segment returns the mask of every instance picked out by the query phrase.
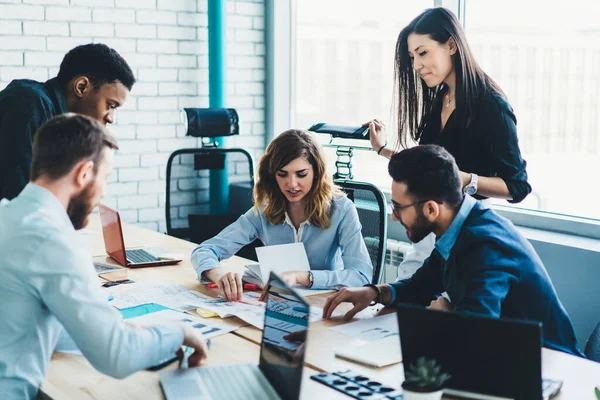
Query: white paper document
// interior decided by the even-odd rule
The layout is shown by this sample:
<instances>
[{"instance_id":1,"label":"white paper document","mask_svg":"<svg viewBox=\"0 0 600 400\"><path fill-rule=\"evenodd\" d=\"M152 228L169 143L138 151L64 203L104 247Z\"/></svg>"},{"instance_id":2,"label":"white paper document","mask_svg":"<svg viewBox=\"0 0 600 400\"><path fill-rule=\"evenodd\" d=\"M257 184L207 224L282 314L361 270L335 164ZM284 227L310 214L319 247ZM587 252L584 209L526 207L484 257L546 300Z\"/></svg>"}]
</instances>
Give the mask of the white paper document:
<instances>
[{"instance_id":1,"label":"white paper document","mask_svg":"<svg viewBox=\"0 0 600 400\"><path fill-rule=\"evenodd\" d=\"M213 300L212 298L196 291L188 290L181 285L175 284L168 284L158 281L145 281L143 282L117 285L106 289L114 298L110 304L119 309L133 307L144 304L151 303L156 303L166 307L181 311L190 311L203 306L204 302Z\"/></svg>"},{"instance_id":2,"label":"white paper document","mask_svg":"<svg viewBox=\"0 0 600 400\"><path fill-rule=\"evenodd\" d=\"M399 335L398 322L396 313L392 313L386 315L360 320L352 323L331 327L330 330L334 331L359 339L367 341L377 341L391 336L395 336Z\"/></svg>"},{"instance_id":3,"label":"white paper document","mask_svg":"<svg viewBox=\"0 0 600 400\"><path fill-rule=\"evenodd\" d=\"M246 270L243 279L249 282L259 284L262 288L268 281L271 270L272 271L279 274L290 271L310 271L310 266L303 243L288 244L258 247L256 251L259 264L254 264L246 265Z\"/></svg>"},{"instance_id":4,"label":"white paper document","mask_svg":"<svg viewBox=\"0 0 600 400\"><path fill-rule=\"evenodd\" d=\"M179 323L189 324L201 333L208 339L217 336L233 331L235 328L223 324L219 324L199 317L172 310L163 310L128 319L126 321L142 325L171 325Z\"/></svg>"}]
</instances>

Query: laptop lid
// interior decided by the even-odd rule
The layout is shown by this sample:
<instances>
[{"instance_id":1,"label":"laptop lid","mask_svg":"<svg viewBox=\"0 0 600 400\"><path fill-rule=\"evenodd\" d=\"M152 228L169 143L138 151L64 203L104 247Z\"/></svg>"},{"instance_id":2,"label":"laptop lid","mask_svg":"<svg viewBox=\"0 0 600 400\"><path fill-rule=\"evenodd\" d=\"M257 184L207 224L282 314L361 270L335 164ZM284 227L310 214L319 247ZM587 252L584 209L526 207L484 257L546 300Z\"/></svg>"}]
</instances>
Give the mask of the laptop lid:
<instances>
[{"instance_id":1,"label":"laptop lid","mask_svg":"<svg viewBox=\"0 0 600 400\"><path fill-rule=\"evenodd\" d=\"M403 361L405 367L414 363L421 356L436 360L444 372L449 372L452 376L446 385L449 393L468 392L496 396L487 398L542 399L541 356L542 334L541 323L501 319L432 310L410 306L400 305L397 310Z\"/></svg>"},{"instance_id":2,"label":"laptop lid","mask_svg":"<svg viewBox=\"0 0 600 400\"><path fill-rule=\"evenodd\" d=\"M291 288L273 272L271 272L268 284L265 313L265 319L261 346L259 368L282 399L299 399L304 361L304 352L309 324L309 303Z\"/></svg>"},{"instance_id":3,"label":"laptop lid","mask_svg":"<svg viewBox=\"0 0 600 400\"><path fill-rule=\"evenodd\" d=\"M106 252L110 256L122 265L127 266L124 241L120 219L118 212L104 205L100 204L99 207L99 211Z\"/></svg>"}]
</instances>

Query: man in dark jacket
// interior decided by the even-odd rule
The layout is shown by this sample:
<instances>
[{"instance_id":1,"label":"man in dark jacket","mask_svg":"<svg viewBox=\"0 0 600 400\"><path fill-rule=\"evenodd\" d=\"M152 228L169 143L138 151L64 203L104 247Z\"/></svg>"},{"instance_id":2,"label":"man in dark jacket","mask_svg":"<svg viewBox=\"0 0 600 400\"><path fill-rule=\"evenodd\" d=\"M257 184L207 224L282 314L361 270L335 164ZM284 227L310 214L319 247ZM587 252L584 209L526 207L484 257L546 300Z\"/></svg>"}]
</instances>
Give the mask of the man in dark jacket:
<instances>
[{"instance_id":1,"label":"man in dark jacket","mask_svg":"<svg viewBox=\"0 0 600 400\"><path fill-rule=\"evenodd\" d=\"M75 48L68 52L61 63L58 76L43 83L25 79L12 81L0 94L0 199L5 198L11 199L17 196L29 181L29 173L32 157L32 146L34 134L41 125L55 116L69 112L84 114L94 118L105 124L113 123L116 109L124 103L135 82L133 72L125 60L114 50L102 44L87 44Z\"/></svg>"},{"instance_id":2,"label":"man in dark jacket","mask_svg":"<svg viewBox=\"0 0 600 400\"><path fill-rule=\"evenodd\" d=\"M402 223L410 240L417 243L432 231L436 236L435 248L422 267L411 278L394 283L341 290L326 301L323 316L327 319L341 302L352 302L355 307L344 316L349 319L374 301L387 305L410 303L441 310L495 317L538 321L543 324L543 342L545 347L581 356L571 321L559 299L543 264L531 245L510 222L461 192L462 186L458 168L453 157L440 146L424 145L404 150L392 157L388 169L393 180L392 189L393 219ZM440 295L447 292L449 300Z\"/></svg>"}]
</instances>

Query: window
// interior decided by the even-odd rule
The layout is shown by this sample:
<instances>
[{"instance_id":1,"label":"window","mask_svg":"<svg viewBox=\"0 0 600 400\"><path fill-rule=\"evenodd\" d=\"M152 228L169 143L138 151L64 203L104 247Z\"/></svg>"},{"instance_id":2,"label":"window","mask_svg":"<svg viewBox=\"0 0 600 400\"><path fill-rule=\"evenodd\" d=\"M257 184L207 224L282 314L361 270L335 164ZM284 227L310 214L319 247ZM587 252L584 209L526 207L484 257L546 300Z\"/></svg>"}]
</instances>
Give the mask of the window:
<instances>
[{"instance_id":1,"label":"window","mask_svg":"<svg viewBox=\"0 0 600 400\"><path fill-rule=\"evenodd\" d=\"M292 42L294 46L293 97L292 126L305 129L318 122L355 126L377 117L388 126L392 115L394 56L396 40L401 29L423 10L433 6L433 0L400 1L396 0L301 0L296 2L294 16L296 27ZM375 183L386 189L390 189L391 181L387 173L387 160L371 151L355 151L353 159L355 179ZM334 149L327 149L327 155L332 167L336 158ZM390 140L394 133L388 133Z\"/></svg>"},{"instance_id":2,"label":"window","mask_svg":"<svg viewBox=\"0 0 600 400\"><path fill-rule=\"evenodd\" d=\"M600 219L600 207L596 204L600 194L597 175L600 170L600 19L600 3L590 0L549 1L533 0L467 1L465 5L465 28L468 40L480 65L503 89L515 111L521 150L525 159L533 191L519 206L544 211ZM586 198L591 206L582 208Z\"/></svg>"},{"instance_id":3,"label":"window","mask_svg":"<svg viewBox=\"0 0 600 400\"><path fill-rule=\"evenodd\" d=\"M470 45L480 65L503 89L515 111L521 150L526 161L533 192L521 203L514 205L498 200L503 206L547 212L587 218L600 219L600 208L594 203L600 196L600 186L596 174L600 169L600 19L600 3L590 0L550 1L546 0L446 1L429 0L402 2L395 0L364 1L360 0L296 0L292 14L295 28L292 40L293 52L291 122L294 127L307 128L318 121L346 125L356 125L377 117L389 126L392 120L393 80L393 62L395 43L400 30L422 11L437 4L460 7L462 19ZM386 173L387 161L371 151L356 151L354 158L355 179L373 182L386 190L392 182ZM330 149L327 153L332 167L336 159L335 151ZM535 218L545 218L536 212L531 226L536 226ZM589 200L590 207L581 207L585 199ZM388 132L391 140L394 132Z\"/></svg>"}]
</instances>

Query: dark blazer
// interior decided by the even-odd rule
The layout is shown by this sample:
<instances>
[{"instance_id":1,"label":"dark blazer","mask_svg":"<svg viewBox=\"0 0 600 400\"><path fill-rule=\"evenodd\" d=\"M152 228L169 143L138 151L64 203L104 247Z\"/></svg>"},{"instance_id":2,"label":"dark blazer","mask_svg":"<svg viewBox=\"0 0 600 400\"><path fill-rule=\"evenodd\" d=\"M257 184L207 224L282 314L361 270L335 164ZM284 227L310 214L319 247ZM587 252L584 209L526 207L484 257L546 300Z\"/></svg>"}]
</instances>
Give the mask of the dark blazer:
<instances>
[{"instance_id":1,"label":"dark blazer","mask_svg":"<svg viewBox=\"0 0 600 400\"><path fill-rule=\"evenodd\" d=\"M444 292L448 293L455 312L475 314L498 318L502 317L525 320L541 321L543 325L543 342L545 347L584 357L579 348L571 321L557 294L542 262L530 243L521 235L511 222L476 202L462 225L455 243L446 260L436 249L411 278L391 284L395 291L395 303L411 303L426 306Z\"/></svg>"}]
</instances>

